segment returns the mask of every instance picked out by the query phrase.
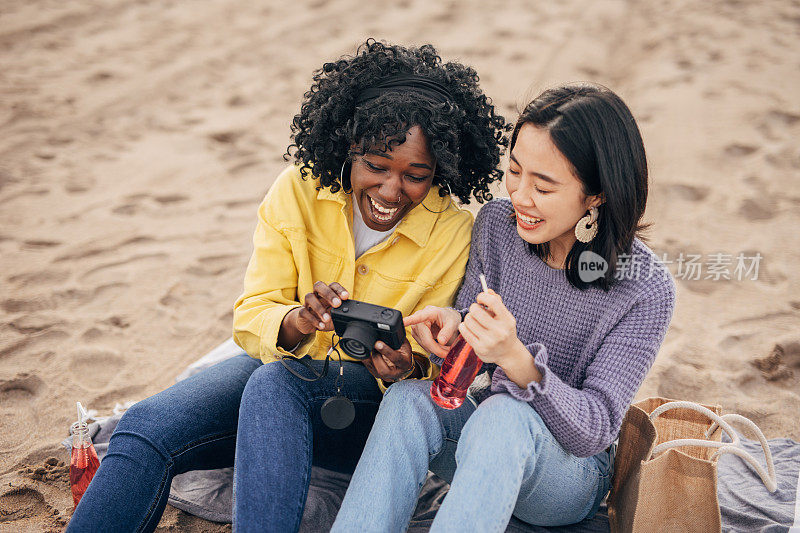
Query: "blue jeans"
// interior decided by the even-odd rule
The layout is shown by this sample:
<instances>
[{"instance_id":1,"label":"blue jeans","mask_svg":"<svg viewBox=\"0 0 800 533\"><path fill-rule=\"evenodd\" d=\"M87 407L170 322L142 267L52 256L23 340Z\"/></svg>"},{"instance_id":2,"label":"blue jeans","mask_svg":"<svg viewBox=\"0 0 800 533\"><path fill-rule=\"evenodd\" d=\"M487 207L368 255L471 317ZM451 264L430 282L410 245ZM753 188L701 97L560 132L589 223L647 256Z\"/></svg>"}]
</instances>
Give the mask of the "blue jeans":
<instances>
[{"instance_id":1,"label":"blue jeans","mask_svg":"<svg viewBox=\"0 0 800 533\"><path fill-rule=\"evenodd\" d=\"M328 376L315 382L305 382L292 375L279 363L266 364L255 371L248 382L241 400L234 472L234 530L238 532L291 532L299 529L307 496L312 464L331 470L350 473L355 469L383 397L375 379L361 363L344 362L342 393L354 403L356 420L344 430L332 430L323 424L320 414L321 405L337 392L336 380L339 374L339 361L331 363ZM300 364L291 360L292 368L307 377L314 377ZM307 359L319 373L323 362Z\"/></svg>"},{"instance_id":2,"label":"blue jeans","mask_svg":"<svg viewBox=\"0 0 800 533\"><path fill-rule=\"evenodd\" d=\"M557 442L534 409L506 394L493 395L477 407L468 400L456 410L445 410L434 404L429 395L430 382L404 381L393 385L388 389L332 530L336 532L397 532L406 530L417 502L418 495L429 469L452 484L433 522L431 532L505 531L512 515L533 525L552 526L575 523L594 515L609 489L612 466L608 451L589 458L578 458L566 452Z\"/></svg>"},{"instance_id":3,"label":"blue jeans","mask_svg":"<svg viewBox=\"0 0 800 533\"><path fill-rule=\"evenodd\" d=\"M121 419L110 440L108 452L67 527L67 532L154 531L163 513L173 477L184 472L233 466L243 394L247 390L251 401L259 396L260 383L269 382L271 377L282 382L276 385L267 383L266 389L278 388L297 398L307 396L310 388L319 393L325 383L330 391L338 369L338 362L332 362L328 377L315 384L308 384L289 374L280 363L263 364L258 360L243 354L221 362L131 407ZM238 442L248 456L259 457L258 463L267 465L255 467L240 459L236 480L239 488L238 505L268 497L283 504L278 510L262 508L264 515L255 518L253 524L241 523L236 527L243 532L250 529L288 531L286 515L294 518L303 509L309 476L296 474L308 471L307 458L311 456L311 439L305 430L300 436L286 433L308 427L308 417L294 422L280 415L289 411L281 407L287 402L283 394L265 393L260 404L249 402L250 409L243 412L255 416L254 425L244 424L250 442L245 446ZM318 413L310 406L314 438L313 461L324 467L345 469L355 465L382 397L375 381L361 364L345 363L343 393L360 397L375 397L369 409L357 416L355 423L333 437L351 443L343 456L337 456L344 447L339 442L325 447L331 430L322 429L316 435ZM291 464L293 450L275 445L274 441L291 442L307 438L308 448L299 464ZM242 493L243 487L263 486L264 494ZM264 480L283 476L280 486L268 487ZM270 522L270 528L254 525L265 521ZM319 372L323 361L312 361ZM245 520L249 519L248 513L238 513ZM248 384L251 377L259 381Z\"/></svg>"}]
</instances>

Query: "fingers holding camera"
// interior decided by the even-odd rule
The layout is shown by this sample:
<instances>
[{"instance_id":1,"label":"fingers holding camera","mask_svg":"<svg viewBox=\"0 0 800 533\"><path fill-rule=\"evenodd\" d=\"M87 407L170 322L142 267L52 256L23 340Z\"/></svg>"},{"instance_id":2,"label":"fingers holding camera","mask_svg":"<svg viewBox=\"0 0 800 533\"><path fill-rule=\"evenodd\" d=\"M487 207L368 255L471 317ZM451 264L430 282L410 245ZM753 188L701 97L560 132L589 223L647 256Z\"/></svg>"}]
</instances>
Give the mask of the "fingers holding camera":
<instances>
[{"instance_id":1,"label":"fingers holding camera","mask_svg":"<svg viewBox=\"0 0 800 533\"><path fill-rule=\"evenodd\" d=\"M313 287L314 292L306 294L304 300L304 306L300 312L299 318L307 325L313 327L313 329L323 331L331 331L334 329L330 313L330 309L334 307L339 307L343 301L349 298L349 293L339 283L334 282L329 285L317 280ZM314 330L305 332L306 335Z\"/></svg>"},{"instance_id":2,"label":"fingers holding camera","mask_svg":"<svg viewBox=\"0 0 800 533\"><path fill-rule=\"evenodd\" d=\"M394 350L384 343L380 341L376 342L374 349L369 358L364 360L364 364L373 375L387 381L396 381L409 376L409 371L414 371L414 363L410 344L406 339L399 350Z\"/></svg>"},{"instance_id":3,"label":"fingers holding camera","mask_svg":"<svg viewBox=\"0 0 800 533\"><path fill-rule=\"evenodd\" d=\"M314 293L318 298L328 309L332 307L339 307L343 301L349 298L349 294L347 290L338 283L334 282L329 285L317 280L314 285Z\"/></svg>"},{"instance_id":4,"label":"fingers holding camera","mask_svg":"<svg viewBox=\"0 0 800 533\"><path fill-rule=\"evenodd\" d=\"M329 284L319 281L313 285L313 291L305 295L302 307L295 308L285 316L279 330L278 345L286 349L296 346L304 337L316 331L330 331L334 330L330 312L330 308L340 306L344 300L349 299L349 293L343 286L336 282Z\"/></svg>"}]
</instances>

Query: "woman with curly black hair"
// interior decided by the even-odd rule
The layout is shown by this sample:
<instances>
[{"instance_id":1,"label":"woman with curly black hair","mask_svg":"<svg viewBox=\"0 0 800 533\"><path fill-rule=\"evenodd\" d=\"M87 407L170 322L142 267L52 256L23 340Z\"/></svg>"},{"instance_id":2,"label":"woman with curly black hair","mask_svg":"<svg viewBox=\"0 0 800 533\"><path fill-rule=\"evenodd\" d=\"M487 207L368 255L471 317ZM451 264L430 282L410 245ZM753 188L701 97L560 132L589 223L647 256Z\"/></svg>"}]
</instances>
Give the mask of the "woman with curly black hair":
<instances>
[{"instance_id":1,"label":"woman with curly black hair","mask_svg":"<svg viewBox=\"0 0 800 533\"><path fill-rule=\"evenodd\" d=\"M450 306L462 279L468 258L472 216L454 205L453 196L464 203L491 199L487 185L501 177L498 165L507 125L480 90L476 71L458 63L444 63L431 45L410 49L369 40L353 55L322 65L292 125L293 141L286 153L296 162L280 174L259 208L253 253L245 275L244 290L234 307L234 340L244 351L133 406L120 420L105 459L70 521L69 531L153 531L165 509L172 477L187 471L232 466L235 454L234 521L237 531L297 531L303 514L312 464L336 471L353 472L387 385L406 378L432 379L438 371L410 335L397 351L379 341L363 361L343 353L327 368L334 337L331 310L353 299L396 309L407 315L430 305Z\"/></svg>"}]
</instances>

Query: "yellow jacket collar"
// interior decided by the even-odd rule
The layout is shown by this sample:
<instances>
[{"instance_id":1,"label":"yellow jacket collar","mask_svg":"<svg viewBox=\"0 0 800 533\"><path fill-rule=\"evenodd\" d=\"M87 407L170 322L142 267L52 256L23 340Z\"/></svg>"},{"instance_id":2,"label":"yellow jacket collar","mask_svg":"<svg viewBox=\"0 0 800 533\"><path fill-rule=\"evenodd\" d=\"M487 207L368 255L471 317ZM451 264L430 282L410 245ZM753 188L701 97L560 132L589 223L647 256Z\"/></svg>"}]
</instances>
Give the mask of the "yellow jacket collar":
<instances>
[{"instance_id":1,"label":"yellow jacket collar","mask_svg":"<svg viewBox=\"0 0 800 533\"><path fill-rule=\"evenodd\" d=\"M407 214L396 227L396 232L407 237L422 248L427 244L434 226L441 212L452 207L452 198L438 196L439 186L432 186L422 204L418 205ZM324 187L319 189L317 197L320 200L327 200L336 202L346 207L351 200L351 194L347 193L340 189L337 193L332 193L329 188Z\"/></svg>"}]
</instances>

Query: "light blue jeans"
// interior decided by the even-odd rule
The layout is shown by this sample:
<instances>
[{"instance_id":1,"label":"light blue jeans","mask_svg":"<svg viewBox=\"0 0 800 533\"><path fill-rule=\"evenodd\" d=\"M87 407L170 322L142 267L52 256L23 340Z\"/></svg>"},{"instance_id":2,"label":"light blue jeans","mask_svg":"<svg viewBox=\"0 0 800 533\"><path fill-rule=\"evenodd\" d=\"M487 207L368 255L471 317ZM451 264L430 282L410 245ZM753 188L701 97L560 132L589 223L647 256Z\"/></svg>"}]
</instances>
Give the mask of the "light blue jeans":
<instances>
[{"instance_id":1,"label":"light blue jeans","mask_svg":"<svg viewBox=\"0 0 800 533\"><path fill-rule=\"evenodd\" d=\"M430 382L410 380L395 383L387 391L332 530L336 532L399 532L407 529L429 469L450 483L451 487L433 522L431 532L504 532L512 516L534 525L549 526L572 524L594 515L609 489L613 464L608 450L590 458L580 458L566 452L558 443L532 407L506 394L493 395L476 408L470 397L456 410L445 410L434 404L429 395Z\"/></svg>"}]
</instances>

